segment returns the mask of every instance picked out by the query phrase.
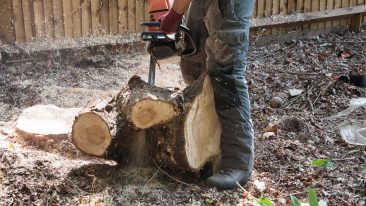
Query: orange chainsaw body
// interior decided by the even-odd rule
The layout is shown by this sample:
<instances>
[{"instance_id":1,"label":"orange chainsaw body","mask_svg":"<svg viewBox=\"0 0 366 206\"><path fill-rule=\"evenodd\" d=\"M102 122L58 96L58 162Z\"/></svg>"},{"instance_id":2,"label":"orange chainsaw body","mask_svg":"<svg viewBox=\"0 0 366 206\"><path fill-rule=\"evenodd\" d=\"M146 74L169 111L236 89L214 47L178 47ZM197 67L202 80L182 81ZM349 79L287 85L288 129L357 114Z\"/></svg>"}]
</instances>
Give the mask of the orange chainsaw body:
<instances>
[{"instance_id":1,"label":"orange chainsaw body","mask_svg":"<svg viewBox=\"0 0 366 206\"><path fill-rule=\"evenodd\" d=\"M173 1L174 0L150 0L148 1L149 5L149 21L152 22L158 21L159 19L169 11L172 5ZM159 28L153 27L149 27L148 30L151 31L159 31Z\"/></svg>"}]
</instances>

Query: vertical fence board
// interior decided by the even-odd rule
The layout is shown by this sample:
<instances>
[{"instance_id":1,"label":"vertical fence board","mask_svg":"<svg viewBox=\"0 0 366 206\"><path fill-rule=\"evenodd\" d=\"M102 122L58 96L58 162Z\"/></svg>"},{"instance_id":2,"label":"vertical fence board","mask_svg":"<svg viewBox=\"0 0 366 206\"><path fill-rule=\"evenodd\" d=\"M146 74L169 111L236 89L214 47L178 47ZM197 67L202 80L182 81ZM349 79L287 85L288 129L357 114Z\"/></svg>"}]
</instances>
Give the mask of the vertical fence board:
<instances>
[{"instance_id":1,"label":"vertical fence board","mask_svg":"<svg viewBox=\"0 0 366 206\"><path fill-rule=\"evenodd\" d=\"M287 10L287 0L280 0L280 14L282 15L286 15L288 11Z\"/></svg>"},{"instance_id":2,"label":"vertical fence board","mask_svg":"<svg viewBox=\"0 0 366 206\"><path fill-rule=\"evenodd\" d=\"M34 0L33 3L34 15L35 33L36 37L39 39L44 37L45 35L45 29L44 18L44 14L43 1L41 0Z\"/></svg>"},{"instance_id":3,"label":"vertical fence board","mask_svg":"<svg viewBox=\"0 0 366 206\"><path fill-rule=\"evenodd\" d=\"M265 17L269 17L272 16L272 11L273 1L271 0L266 0L265 3L265 11L264 13ZM270 29L269 29L265 31L265 35L270 35L272 34L272 30Z\"/></svg>"},{"instance_id":4,"label":"vertical fence board","mask_svg":"<svg viewBox=\"0 0 366 206\"><path fill-rule=\"evenodd\" d=\"M11 42L13 41L15 36L14 29L12 23L14 17L13 14L13 9L12 0L3 0L3 2L0 8L0 13L2 16L0 19L0 40L6 42Z\"/></svg>"},{"instance_id":5,"label":"vertical fence board","mask_svg":"<svg viewBox=\"0 0 366 206\"><path fill-rule=\"evenodd\" d=\"M128 27L128 0L118 0L118 4L119 26L119 33L123 33L127 31Z\"/></svg>"},{"instance_id":6,"label":"vertical fence board","mask_svg":"<svg viewBox=\"0 0 366 206\"><path fill-rule=\"evenodd\" d=\"M72 0L63 0L63 11L64 21L65 37L70 38L74 37L73 36L73 23L72 6ZM92 0L94 1L96 0Z\"/></svg>"},{"instance_id":7,"label":"vertical fence board","mask_svg":"<svg viewBox=\"0 0 366 206\"><path fill-rule=\"evenodd\" d=\"M342 7L342 0L334 0L334 9L337 9ZM340 20L333 20L333 26L339 26L340 24Z\"/></svg>"},{"instance_id":8,"label":"vertical fence board","mask_svg":"<svg viewBox=\"0 0 366 206\"><path fill-rule=\"evenodd\" d=\"M357 6L358 5L366 5L366 0L358 0ZM364 15L363 23L364 22L365 24L366 20L366 15Z\"/></svg>"},{"instance_id":9,"label":"vertical fence board","mask_svg":"<svg viewBox=\"0 0 366 206\"><path fill-rule=\"evenodd\" d=\"M109 0L101 0L101 6L100 4L101 14L101 22L103 30L103 32L109 34L110 30L109 29Z\"/></svg>"},{"instance_id":10,"label":"vertical fence board","mask_svg":"<svg viewBox=\"0 0 366 206\"><path fill-rule=\"evenodd\" d=\"M53 18L54 20L53 11L53 1L49 0L45 0L44 3L44 12L45 30L45 34L46 38L54 38L54 23Z\"/></svg>"},{"instance_id":11,"label":"vertical fence board","mask_svg":"<svg viewBox=\"0 0 366 206\"><path fill-rule=\"evenodd\" d=\"M313 0L304 0L304 13L311 12L311 1ZM307 30L310 29L310 24L305 24L301 27L303 27L303 30Z\"/></svg>"},{"instance_id":12,"label":"vertical fence board","mask_svg":"<svg viewBox=\"0 0 366 206\"><path fill-rule=\"evenodd\" d=\"M110 32L111 34L115 34L118 33L118 0L110 0L109 3L110 8L109 9L109 16L110 28Z\"/></svg>"},{"instance_id":13,"label":"vertical fence board","mask_svg":"<svg viewBox=\"0 0 366 206\"><path fill-rule=\"evenodd\" d=\"M259 18L263 18L265 15L265 0L257 0L258 4L257 10L257 14L256 17Z\"/></svg>"},{"instance_id":14,"label":"vertical fence board","mask_svg":"<svg viewBox=\"0 0 366 206\"><path fill-rule=\"evenodd\" d=\"M272 11L273 1L271 0L266 0L265 3L265 17L270 17L272 15Z\"/></svg>"},{"instance_id":15,"label":"vertical fence board","mask_svg":"<svg viewBox=\"0 0 366 206\"><path fill-rule=\"evenodd\" d=\"M272 9L272 14L274 15L278 15L280 12L280 0L273 0ZM273 28L275 29L272 29L272 34L274 34L278 33L278 29L277 28Z\"/></svg>"},{"instance_id":16,"label":"vertical fence board","mask_svg":"<svg viewBox=\"0 0 366 206\"><path fill-rule=\"evenodd\" d=\"M319 11L323 11L326 10L327 4L327 0L318 0L320 1L319 4ZM321 29L321 28L325 28L325 22L319 22L318 24L318 28Z\"/></svg>"},{"instance_id":17,"label":"vertical fence board","mask_svg":"<svg viewBox=\"0 0 366 206\"><path fill-rule=\"evenodd\" d=\"M91 20L91 0L82 0L81 7L81 33L83 37L87 37L90 36Z\"/></svg>"},{"instance_id":18,"label":"vertical fence board","mask_svg":"<svg viewBox=\"0 0 366 206\"><path fill-rule=\"evenodd\" d=\"M312 0L311 5L311 11L314 12L319 10L319 2L320 4L319 0ZM318 23L311 23L310 25L310 29L317 29L318 27Z\"/></svg>"},{"instance_id":19,"label":"vertical fence board","mask_svg":"<svg viewBox=\"0 0 366 206\"><path fill-rule=\"evenodd\" d=\"M149 9L149 5L147 1L145 1L144 5L145 3L145 12L144 16L145 14L144 19L145 21L149 21L150 19Z\"/></svg>"},{"instance_id":20,"label":"vertical fence board","mask_svg":"<svg viewBox=\"0 0 366 206\"><path fill-rule=\"evenodd\" d=\"M296 5L296 13L303 13L304 11L304 0L297 0ZM296 30L299 31L303 30L302 29L302 25L298 25L300 26L297 26Z\"/></svg>"},{"instance_id":21,"label":"vertical fence board","mask_svg":"<svg viewBox=\"0 0 366 206\"><path fill-rule=\"evenodd\" d=\"M296 12L296 0L288 0L288 3L287 8L288 12L286 13L291 14L292 14Z\"/></svg>"},{"instance_id":22,"label":"vertical fence board","mask_svg":"<svg viewBox=\"0 0 366 206\"><path fill-rule=\"evenodd\" d=\"M257 12L258 4L258 0L255 0L254 7L252 13L252 17L255 18L257 17Z\"/></svg>"},{"instance_id":23,"label":"vertical fence board","mask_svg":"<svg viewBox=\"0 0 366 206\"><path fill-rule=\"evenodd\" d=\"M334 8L334 0L327 0L327 2L326 9L329 10L330 10ZM332 21L326 21L325 26L327 28L333 27L332 26Z\"/></svg>"},{"instance_id":24,"label":"vertical fence board","mask_svg":"<svg viewBox=\"0 0 366 206\"><path fill-rule=\"evenodd\" d=\"M25 40L30 42L33 36L32 27L32 17L31 4L30 0L22 0L23 19L24 23Z\"/></svg>"},{"instance_id":25,"label":"vertical fence board","mask_svg":"<svg viewBox=\"0 0 366 206\"><path fill-rule=\"evenodd\" d=\"M350 4L351 8L352 6L356 6L357 4L357 0L350 0Z\"/></svg>"},{"instance_id":26,"label":"vertical fence board","mask_svg":"<svg viewBox=\"0 0 366 206\"><path fill-rule=\"evenodd\" d=\"M136 0L128 0L128 13L127 11L128 15L128 31L133 32L137 31L136 30L136 25L135 21L136 15L136 4L135 6Z\"/></svg>"},{"instance_id":27,"label":"vertical fence board","mask_svg":"<svg viewBox=\"0 0 366 206\"><path fill-rule=\"evenodd\" d=\"M342 6L342 8L346 8L349 7L350 0L342 0L341 8ZM348 19L342 19L341 21L340 19L340 24L343 25L348 25L349 23Z\"/></svg>"},{"instance_id":28,"label":"vertical fence board","mask_svg":"<svg viewBox=\"0 0 366 206\"><path fill-rule=\"evenodd\" d=\"M21 42L25 42L24 22L23 18L22 1L20 0L13 0L13 6L14 20L14 24L16 41Z\"/></svg>"},{"instance_id":29,"label":"vertical fence board","mask_svg":"<svg viewBox=\"0 0 366 206\"><path fill-rule=\"evenodd\" d=\"M74 38L78 38L82 36L81 27L82 27L81 22L81 1L79 0L72 0L72 10L73 28L73 34Z\"/></svg>"},{"instance_id":30,"label":"vertical fence board","mask_svg":"<svg viewBox=\"0 0 366 206\"><path fill-rule=\"evenodd\" d=\"M53 11L54 21L55 33L55 37L58 38L64 37L64 32L63 19L63 15L62 0L53 0Z\"/></svg>"},{"instance_id":31,"label":"vertical fence board","mask_svg":"<svg viewBox=\"0 0 366 206\"><path fill-rule=\"evenodd\" d=\"M304 0L297 0L296 9L296 11L297 13L304 12Z\"/></svg>"},{"instance_id":32,"label":"vertical fence board","mask_svg":"<svg viewBox=\"0 0 366 206\"><path fill-rule=\"evenodd\" d=\"M145 11L144 10L145 5L144 4L144 0L136 0L136 30L137 32L141 32L143 29L141 25L141 24L144 20L144 15Z\"/></svg>"},{"instance_id":33,"label":"vertical fence board","mask_svg":"<svg viewBox=\"0 0 366 206\"><path fill-rule=\"evenodd\" d=\"M100 8L101 4L100 0L92 0L91 3L91 30L93 35L95 35L99 34L101 26L101 21Z\"/></svg>"}]
</instances>

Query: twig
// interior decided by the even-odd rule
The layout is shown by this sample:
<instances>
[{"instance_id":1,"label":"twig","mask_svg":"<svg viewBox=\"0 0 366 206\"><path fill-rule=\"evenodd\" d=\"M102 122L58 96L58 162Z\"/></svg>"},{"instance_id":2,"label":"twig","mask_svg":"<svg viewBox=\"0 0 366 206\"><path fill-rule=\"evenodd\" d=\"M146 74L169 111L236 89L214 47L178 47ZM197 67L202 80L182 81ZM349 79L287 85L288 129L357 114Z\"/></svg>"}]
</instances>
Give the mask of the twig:
<instances>
[{"instance_id":1,"label":"twig","mask_svg":"<svg viewBox=\"0 0 366 206\"><path fill-rule=\"evenodd\" d=\"M307 94L305 93L303 94L302 94L298 96L291 99L287 104L285 108L287 108L291 106L294 102L303 97L303 95Z\"/></svg>"},{"instance_id":2,"label":"twig","mask_svg":"<svg viewBox=\"0 0 366 206\"><path fill-rule=\"evenodd\" d=\"M324 92L332 85L335 83L333 82L332 82L328 84L325 88L321 90L315 99L312 103L314 106L315 104L318 100L319 98L323 93Z\"/></svg>"},{"instance_id":3,"label":"twig","mask_svg":"<svg viewBox=\"0 0 366 206\"><path fill-rule=\"evenodd\" d=\"M282 165L280 168L279 174L279 178L277 182L277 185L278 187L281 181L282 175Z\"/></svg>"},{"instance_id":4,"label":"twig","mask_svg":"<svg viewBox=\"0 0 366 206\"><path fill-rule=\"evenodd\" d=\"M14 201L13 197L11 197L11 200L9 204L7 205L10 206L12 205Z\"/></svg>"},{"instance_id":5,"label":"twig","mask_svg":"<svg viewBox=\"0 0 366 206\"><path fill-rule=\"evenodd\" d=\"M145 184L143 188L145 188L152 179L157 175L161 168L162 164L161 164L153 175L153 176L149 178L147 182Z\"/></svg>"},{"instance_id":6,"label":"twig","mask_svg":"<svg viewBox=\"0 0 366 206\"><path fill-rule=\"evenodd\" d=\"M277 69L272 69L273 71L277 71L277 72L290 74L295 75L311 75L309 76L313 75L317 75L321 74L320 72L316 73L309 73L303 72L299 72L285 71Z\"/></svg>"},{"instance_id":7,"label":"twig","mask_svg":"<svg viewBox=\"0 0 366 206\"><path fill-rule=\"evenodd\" d=\"M312 116L314 116L314 109L312 101L310 99L310 92L313 90L311 89L315 86L312 86L309 90L309 85L308 87L307 96L307 100L309 103L311 111Z\"/></svg>"},{"instance_id":8,"label":"twig","mask_svg":"<svg viewBox=\"0 0 366 206\"><path fill-rule=\"evenodd\" d=\"M349 160L353 160L356 158L354 157L351 157L347 158L342 158L336 159L332 159L332 161L342 161Z\"/></svg>"},{"instance_id":9,"label":"twig","mask_svg":"<svg viewBox=\"0 0 366 206\"><path fill-rule=\"evenodd\" d=\"M64 179L66 180L73 184L79 191L77 192L84 191L80 189L74 182L67 178Z\"/></svg>"},{"instance_id":10,"label":"twig","mask_svg":"<svg viewBox=\"0 0 366 206\"><path fill-rule=\"evenodd\" d=\"M160 169L161 172L173 180L184 185L197 189L202 191L204 190L196 186L186 183L175 178L170 175L166 172L164 170ZM154 159L154 163L157 168L157 165Z\"/></svg>"},{"instance_id":11,"label":"twig","mask_svg":"<svg viewBox=\"0 0 366 206\"><path fill-rule=\"evenodd\" d=\"M292 196L296 195L303 194L307 192L308 191L304 191L302 192L297 192L288 194Z\"/></svg>"}]
</instances>

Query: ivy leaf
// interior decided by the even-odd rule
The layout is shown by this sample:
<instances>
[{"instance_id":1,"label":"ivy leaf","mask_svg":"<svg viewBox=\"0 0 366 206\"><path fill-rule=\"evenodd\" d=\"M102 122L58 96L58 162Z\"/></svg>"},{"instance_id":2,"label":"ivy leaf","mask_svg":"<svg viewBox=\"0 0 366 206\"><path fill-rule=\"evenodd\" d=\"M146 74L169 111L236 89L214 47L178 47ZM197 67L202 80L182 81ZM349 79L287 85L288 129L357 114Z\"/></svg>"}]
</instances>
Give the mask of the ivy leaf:
<instances>
[{"instance_id":1,"label":"ivy leaf","mask_svg":"<svg viewBox=\"0 0 366 206\"><path fill-rule=\"evenodd\" d=\"M263 198L262 198L258 200L257 199L257 203L261 206L274 206L274 203L266 197L265 197Z\"/></svg>"},{"instance_id":2,"label":"ivy leaf","mask_svg":"<svg viewBox=\"0 0 366 206\"><path fill-rule=\"evenodd\" d=\"M363 173L366 173L366 166L364 166L362 170Z\"/></svg>"},{"instance_id":3,"label":"ivy leaf","mask_svg":"<svg viewBox=\"0 0 366 206\"><path fill-rule=\"evenodd\" d=\"M334 167L334 165L332 159L316 159L318 160L313 160L312 162L312 166L315 167L317 167L329 169L333 169Z\"/></svg>"},{"instance_id":4,"label":"ivy leaf","mask_svg":"<svg viewBox=\"0 0 366 206\"><path fill-rule=\"evenodd\" d=\"M291 199L292 206L301 206L301 204L299 200L294 196L290 195L290 201Z\"/></svg>"},{"instance_id":5,"label":"ivy leaf","mask_svg":"<svg viewBox=\"0 0 366 206\"><path fill-rule=\"evenodd\" d=\"M319 203L318 203L315 190L311 188L308 189L308 193L309 205L312 206L319 206Z\"/></svg>"}]
</instances>

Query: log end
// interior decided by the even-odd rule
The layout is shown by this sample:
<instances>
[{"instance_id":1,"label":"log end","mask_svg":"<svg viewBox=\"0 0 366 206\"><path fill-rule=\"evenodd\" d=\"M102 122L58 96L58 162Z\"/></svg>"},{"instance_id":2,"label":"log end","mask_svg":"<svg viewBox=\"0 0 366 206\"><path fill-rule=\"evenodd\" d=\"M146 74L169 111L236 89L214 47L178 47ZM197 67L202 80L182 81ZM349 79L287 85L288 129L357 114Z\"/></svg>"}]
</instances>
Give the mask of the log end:
<instances>
[{"instance_id":1,"label":"log end","mask_svg":"<svg viewBox=\"0 0 366 206\"><path fill-rule=\"evenodd\" d=\"M213 92L209 78L206 78L204 81L202 90L201 94L196 97L187 116L187 118L184 127L185 147L187 158L188 163L193 170L198 170L202 168L207 162L214 160L221 152L220 148L221 128L221 124L218 117L216 112Z\"/></svg>"},{"instance_id":2,"label":"log end","mask_svg":"<svg viewBox=\"0 0 366 206\"><path fill-rule=\"evenodd\" d=\"M104 120L98 115L93 112L87 112L78 115L75 120L72 130L72 139L75 146L82 151L87 154L98 157L102 156L106 153L107 149L111 143L112 139L112 136L110 132L109 128Z\"/></svg>"},{"instance_id":3,"label":"log end","mask_svg":"<svg viewBox=\"0 0 366 206\"><path fill-rule=\"evenodd\" d=\"M156 125L159 125L167 122L171 120L178 115L177 107L172 103L159 100L146 99L140 101L133 106L130 114L132 121L136 127L142 129L146 129Z\"/></svg>"}]
</instances>

